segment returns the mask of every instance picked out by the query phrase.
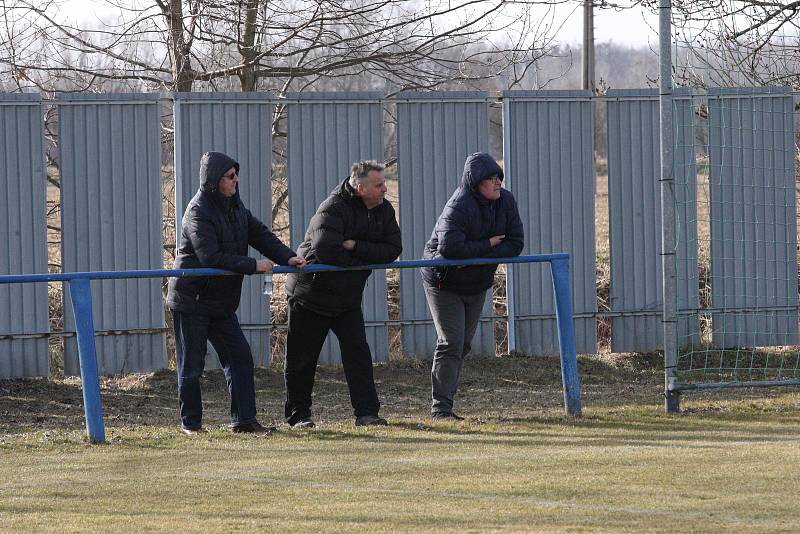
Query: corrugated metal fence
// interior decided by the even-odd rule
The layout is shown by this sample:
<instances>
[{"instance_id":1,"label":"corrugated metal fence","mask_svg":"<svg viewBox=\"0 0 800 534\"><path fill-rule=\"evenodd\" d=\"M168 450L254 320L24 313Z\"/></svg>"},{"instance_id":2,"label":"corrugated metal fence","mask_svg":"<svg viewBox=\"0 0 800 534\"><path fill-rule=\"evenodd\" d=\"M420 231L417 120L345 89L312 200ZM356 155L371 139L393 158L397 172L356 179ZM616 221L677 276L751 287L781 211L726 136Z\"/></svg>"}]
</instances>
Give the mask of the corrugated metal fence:
<instances>
[{"instance_id":1,"label":"corrugated metal fence","mask_svg":"<svg viewBox=\"0 0 800 534\"><path fill-rule=\"evenodd\" d=\"M0 94L0 186L5 193L0 203L0 249L0 274L47 273L47 261L45 205L46 189L42 125L42 104L39 95ZM46 284L0 285L0 378L48 376L48 298Z\"/></svg>"},{"instance_id":2,"label":"corrugated metal fence","mask_svg":"<svg viewBox=\"0 0 800 534\"><path fill-rule=\"evenodd\" d=\"M710 195L712 303L719 311L713 315L713 342L716 347L790 345L798 344L797 221L795 182L793 104L790 88L766 88L756 92L751 89L709 89L709 141L710 163L709 181ZM782 311L745 311L756 307L783 306Z\"/></svg>"},{"instance_id":3,"label":"corrugated metal fence","mask_svg":"<svg viewBox=\"0 0 800 534\"><path fill-rule=\"evenodd\" d=\"M610 265L610 310L617 315L612 318L611 339L611 352L655 351L662 347L661 311L662 307L661 221L659 103L657 90L610 90L607 107ZM696 172L691 94L679 88L674 95L674 118L676 145L674 165L677 183L688 185L677 190L678 207L685 209L679 217L679 246L684 248L679 258L689 258L686 247L696 246L696 217L688 213L688 207L696 204ZM699 306L697 268L690 268L685 260L678 264L678 279L682 282L678 297L678 310L695 309ZM680 319L679 335L685 345L689 332L698 332L696 325L689 328L690 317Z\"/></svg>"},{"instance_id":4,"label":"corrugated metal fence","mask_svg":"<svg viewBox=\"0 0 800 534\"><path fill-rule=\"evenodd\" d=\"M271 219L272 121L277 105L285 106L291 245L297 247L318 204L346 177L353 160L384 159L384 124L396 109L399 209L405 258L419 258L440 210L460 180L464 159L472 152L489 149L488 106L492 99L483 93L403 93L386 102L376 93L302 93L278 101L267 94L174 94L176 227L189 199L195 193L200 155L207 150L227 151L242 163L242 196L249 209L267 224ZM63 270L155 269L162 265L161 158L160 105L157 95L71 95L52 102L58 109L62 210ZM757 339L761 342L797 341L796 252L793 143L783 133L792 120L791 94L750 91L709 100L711 181L713 220L732 222L710 230L720 241L712 253L715 307L743 305L723 299L743 291L725 291L724 285L771 279L775 295L796 309L778 329L795 337ZM571 260L577 351L597 351L597 291L595 275L595 173L593 155L596 97L581 91L515 91L503 93L505 185L516 195L526 232L525 253L570 252ZM660 196L658 182L658 110L656 93L639 90L606 95L609 155L612 351L650 351L661 347ZM47 269L45 230L45 183L41 100L33 95L0 96L0 159L5 167L0 180L7 192L0 263L1 274L43 272ZM93 282L100 369L105 373L156 369L166 365L164 312L158 280ZM47 375L48 317L46 285L0 286L0 377ZM694 96L677 90L675 100L677 190L679 230L679 310L698 309L696 184ZM539 265L516 265L508 275L509 348L532 355L557 353L550 274ZM417 271L400 272L400 321L403 351L410 356L430 357L436 341ZM261 293L261 276L248 277L239 313L258 364L269 362L268 306ZM386 273L374 272L363 301L374 360L387 361L389 351ZM730 175L741 187L740 195L724 199L712 188L724 169L743 167L755 169L767 179L754 188L752 174ZM756 231L771 232L770 245L738 250L736 238L751 219L761 224ZM474 352L494 353L492 304L488 302ZM683 345L697 343L696 313L680 318ZM66 336L66 373L77 372L74 339ZM763 211L762 197L749 195L749 191L776 191L775 209ZM338 348L328 340L321 362L339 362ZM755 133L746 139L727 137L730 126ZM746 317L753 329L765 331L764 319ZM65 331L74 330L68 299ZM723 346L732 340L715 338Z\"/></svg>"},{"instance_id":5,"label":"corrugated metal fence","mask_svg":"<svg viewBox=\"0 0 800 534\"><path fill-rule=\"evenodd\" d=\"M588 91L513 91L504 93L504 158L509 190L515 193L525 230L525 253L568 252L571 256L571 276L576 344L578 353L596 352L596 310L594 205L595 201L595 180L593 156L593 133L594 123L592 102ZM510 337L510 349L529 354L559 354L552 285L548 271L543 264L515 265L511 268L510 303L514 316Z\"/></svg>"},{"instance_id":6,"label":"corrugated metal fence","mask_svg":"<svg viewBox=\"0 0 800 534\"><path fill-rule=\"evenodd\" d=\"M160 116L158 95L115 95L77 94L58 98L62 211L62 264L64 272L162 268L162 238ZM92 281L94 323L97 333L98 368L101 373L118 373L163 368L167 362L164 333L164 316L160 281L153 279ZM79 374L77 339L73 336L65 339L64 373ZM65 331L75 332L71 303L67 296L65 300Z\"/></svg>"}]
</instances>

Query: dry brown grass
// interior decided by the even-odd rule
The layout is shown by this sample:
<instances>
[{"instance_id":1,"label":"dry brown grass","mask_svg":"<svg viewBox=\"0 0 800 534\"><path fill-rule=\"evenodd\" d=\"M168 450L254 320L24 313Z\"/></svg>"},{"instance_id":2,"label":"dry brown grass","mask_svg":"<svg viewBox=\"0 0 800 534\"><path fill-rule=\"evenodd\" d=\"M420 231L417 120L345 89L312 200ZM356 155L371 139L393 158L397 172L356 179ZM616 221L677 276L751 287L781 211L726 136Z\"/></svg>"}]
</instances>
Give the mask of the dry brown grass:
<instances>
[{"instance_id":1,"label":"dry brown grass","mask_svg":"<svg viewBox=\"0 0 800 534\"><path fill-rule=\"evenodd\" d=\"M48 255L48 273L56 273L61 271L61 215L60 192L59 188L49 182L46 191L46 218L47 230L46 234ZM64 328L62 282L48 282L49 327L51 332L61 332ZM50 373L54 376L62 376L64 367L64 351L63 338L59 336L51 336L48 343L49 349L48 357ZM56 172L48 170L52 175Z\"/></svg>"},{"instance_id":2,"label":"dry brown grass","mask_svg":"<svg viewBox=\"0 0 800 534\"><path fill-rule=\"evenodd\" d=\"M609 227L609 205L608 176L598 171L607 169L607 164L602 160L598 160L595 187L595 268L597 299L597 309L600 313L610 311L610 285L611 281ZM610 353L611 327L611 319L600 316L597 321L597 332L598 352L605 353Z\"/></svg>"},{"instance_id":3,"label":"dry brown grass","mask_svg":"<svg viewBox=\"0 0 800 534\"><path fill-rule=\"evenodd\" d=\"M176 251L175 212L175 185L174 166L162 167L162 216L163 264L164 268L173 268ZM165 308L165 332L167 355L170 368L175 368L176 362L172 315ZM167 282L165 278L162 283L162 293L166 298Z\"/></svg>"}]
</instances>

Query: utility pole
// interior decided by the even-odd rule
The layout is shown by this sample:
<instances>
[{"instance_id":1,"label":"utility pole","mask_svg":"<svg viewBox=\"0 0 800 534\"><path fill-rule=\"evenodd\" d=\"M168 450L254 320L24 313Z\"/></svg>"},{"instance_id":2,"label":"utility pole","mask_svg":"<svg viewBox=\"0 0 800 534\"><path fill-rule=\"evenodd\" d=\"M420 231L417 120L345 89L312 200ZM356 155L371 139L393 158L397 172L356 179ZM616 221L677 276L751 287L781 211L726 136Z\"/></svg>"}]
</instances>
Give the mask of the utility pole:
<instances>
[{"instance_id":1,"label":"utility pole","mask_svg":"<svg viewBox=\"0 0 800 534\"><path fill-rule=\"evenodd\" d=\"M582 89L587 90L594 90L595 74L595 58L594 35L594 19L593 14L594 0L584 0L583 25L582 75Z\"/></svg>"},{"instance_id":2,"label":"utility pole","mask_svg":"<svg viewBox=\"0 0 800 534\"><path fill-rule=\"evenodd\" d=\"M659 91L660 135L662 232L663 314L662 321L663 329L665 379L665 412L676 413L680 410L679 396L680 392L674 388L677 379L678 349L677 340L677 301L676 222L675 217L676 207L673 154L674 152L672 62L671 49L671 12L672 4L671 0L659 0L659 58L660 64Z\"/></svg>"}]
</instances>

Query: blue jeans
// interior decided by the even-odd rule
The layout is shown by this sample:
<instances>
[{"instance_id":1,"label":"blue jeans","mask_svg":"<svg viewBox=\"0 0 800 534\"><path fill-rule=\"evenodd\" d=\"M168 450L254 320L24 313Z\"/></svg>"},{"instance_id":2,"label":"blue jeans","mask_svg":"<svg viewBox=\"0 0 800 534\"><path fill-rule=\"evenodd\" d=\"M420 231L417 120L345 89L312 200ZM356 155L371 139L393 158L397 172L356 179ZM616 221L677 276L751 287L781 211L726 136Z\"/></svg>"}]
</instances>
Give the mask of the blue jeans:
<instances>
[{"instance_id":1,"label":"blue jeans","mask_svg":"<svg viewBox=\"0 0 800 534\"><path fill-rule=\"evenodd\" d=\"M181 421L183 428L197 428L201 426L202 418L202 398L200 380L203 373L208 341L212 344L219 357L230 393L230 420L232 425L236 426L256 421L254 373L254 365L250 347L245 338L235 313L223 319L172 311L175 332L179 401Z\"/></svg>"}]
</instances>

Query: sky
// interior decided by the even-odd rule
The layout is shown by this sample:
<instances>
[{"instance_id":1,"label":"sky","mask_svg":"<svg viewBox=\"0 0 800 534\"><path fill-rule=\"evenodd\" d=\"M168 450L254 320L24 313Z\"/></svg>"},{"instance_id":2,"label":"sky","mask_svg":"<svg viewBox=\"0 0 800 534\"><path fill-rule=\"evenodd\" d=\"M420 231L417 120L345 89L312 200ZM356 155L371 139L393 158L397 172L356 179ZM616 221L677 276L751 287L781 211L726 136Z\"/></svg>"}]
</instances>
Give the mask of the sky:
<instances>
[{"instance_id":1,"label":"sky","mask_svg":"<svg viewBox=\"0 0 800 534\"><path fill-rule=\"evenodd\" d=\"M622 45L634 47L645 47L651 44L657 47L658 37L654 30L658 25L658 16L643 9L634 8L619 11L611 9L595 10L595 43L611 42ZM569 44L578 45L582 42L583 22L583 9L580 1L576 1L556 7L557 11L555 23L564 22L558 34L558 41ZM97 9L97 5L103 5L103 0L64 0L70 12L74 14L96 12L95 16L87 15L91 18L113 16L114 10Z\"/></svg>"},{"instance_id":2,"label":"sky","mask_svg":"<svg viewBox=\"0 0 800 534\"><path fill-rule=\"evenodd\" d=\"M652 44L658 47L658 15L642 9L636 8L620 12L613 10L595 10L595 43L611 42L629 46L645 46ZM565 25L565 31L559 36L563 40L573 43L580 43L582 39L582 23L583 11L581 7L571 15Z\"/></svg>"}]
</instances>

